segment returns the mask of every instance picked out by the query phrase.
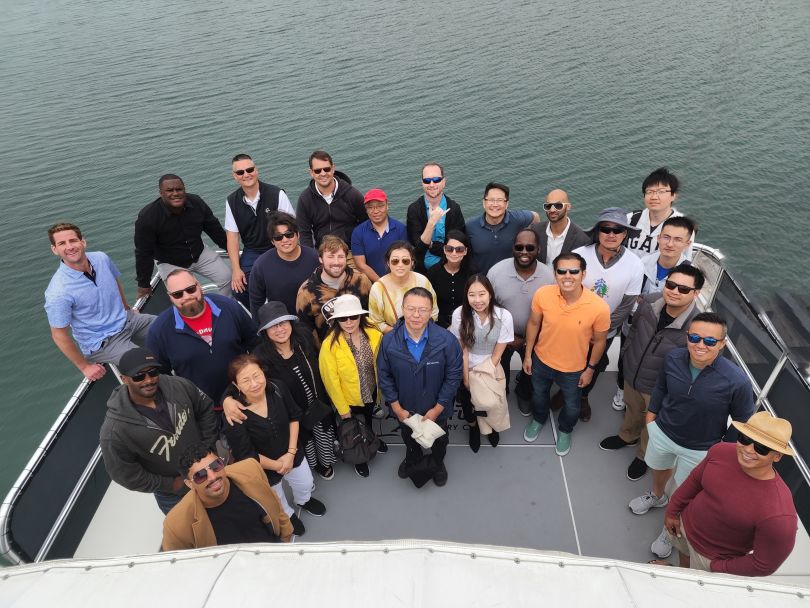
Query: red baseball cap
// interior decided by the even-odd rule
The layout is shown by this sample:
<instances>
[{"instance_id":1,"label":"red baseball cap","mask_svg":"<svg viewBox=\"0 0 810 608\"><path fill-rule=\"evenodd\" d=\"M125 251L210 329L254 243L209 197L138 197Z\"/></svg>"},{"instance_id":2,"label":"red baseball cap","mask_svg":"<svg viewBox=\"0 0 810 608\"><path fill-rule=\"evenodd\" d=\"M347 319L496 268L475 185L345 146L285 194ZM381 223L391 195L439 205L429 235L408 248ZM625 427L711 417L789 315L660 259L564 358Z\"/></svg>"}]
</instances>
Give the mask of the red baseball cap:
<instances>
[{"instance_id":1,"label":"red baseball cap","mask_svg":"<svg viewBox=\"0 0 810 608\"><path fill-rule=\"evenodd\" d=\"M372 201L380 201L387 202L387 196L383 189L375 188L370 190L365 194L364 199L364 203L367 204Z\"/></svg>"}]
</instances>

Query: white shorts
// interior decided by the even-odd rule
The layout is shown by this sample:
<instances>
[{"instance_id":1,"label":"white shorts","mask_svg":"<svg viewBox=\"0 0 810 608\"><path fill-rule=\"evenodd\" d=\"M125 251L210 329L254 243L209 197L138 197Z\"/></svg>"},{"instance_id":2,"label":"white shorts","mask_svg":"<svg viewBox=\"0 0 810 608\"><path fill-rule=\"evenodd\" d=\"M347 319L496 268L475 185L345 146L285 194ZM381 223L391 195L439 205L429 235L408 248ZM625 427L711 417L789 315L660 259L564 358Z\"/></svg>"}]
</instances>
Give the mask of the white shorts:
<instances>
[{"instance_id":1,"label":"white shorts","mask_svg":"<svg viewBox=\"0 0 810 608\"><path fill-rule=\"evenodd\" d=\"M703 459L708 451L688 449L677 444L661 431L656 422L654 421L646 425L649 438L644 460L649 467L655 470L663 470L674 469L674 480L678 487Z\"/></svg>"}]
</instances>

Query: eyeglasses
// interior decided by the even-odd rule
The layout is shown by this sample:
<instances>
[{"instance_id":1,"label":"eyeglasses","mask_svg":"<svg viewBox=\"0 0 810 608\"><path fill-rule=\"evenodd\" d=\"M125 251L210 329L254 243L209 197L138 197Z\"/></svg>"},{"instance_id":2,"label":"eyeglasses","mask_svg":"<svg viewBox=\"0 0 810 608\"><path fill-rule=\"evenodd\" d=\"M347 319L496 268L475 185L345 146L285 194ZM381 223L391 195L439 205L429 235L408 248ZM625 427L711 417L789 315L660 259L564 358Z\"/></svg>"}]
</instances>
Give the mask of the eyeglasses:
<instances>
[{"instance_id":1,"label":"eyeglasses","mask_svg":"<svg viewBox=\"0 0 810 608\"><path fill-rule=\"evenodd\" d=\"M693 344L698 344L702 341L708 347L714 347L723 339L719 339L712 337L703 337L697 334L693 333L688 333L687 336L688 341Z\"/></svg>"},{"instance_id":2,"label":"eyeglasses","mask_svg":"<svg viewBox=\"0 0 810 608\"><path fill-rule=\"evenodd\" d=\"M681 237L674 237L670 235L665 235L661 234L658 238L662 241L666 243L673 242L678 245L685 244L688 240Z\"/></svg>"},{"instance_id":3,"label":"eyeglasses","mask_svg":"<svg viewBox=\"0 0 810 608\"><path fill-rule=\"evenodd\" d=\"M208 477L208 472L209 468L212 472L217 473L223 470L225 466L224 462L221 458L217 458L205 467L197 471L192 475L192 479L195 484L202 484L206 482Z\"/></svg>"},{"instance_id":4,"label":"eyeglasses","mask_svg":"<svg viewBox=\"0 0 810 608\"><path fill-rule=\"evenodd\" d=\"M272 238L272 241L279 242L286 238L291 239L295 237L297 233L294 231L288 230L286 232L274 235Z\"/></svg>"},{"instance_id":5,"label":"eyeglasses","mask_svg":"<svg viewBox=\"0 0 810 608\"><path fill-rule=\"evenodd\" d=\"M769 454L773 450L769 447L754 440L741 432L738 431L738 443L744 446L753 445L755 452L760 455L765 456Z\"/></svg>"},{"instance_id":6,"label":"eyeglasses","mask_svg":"<svg viewBox=\"0 0 810 608\"><path fill-rule=\"evenodd\" d=\"M333 166L328 166L330 167L316 168L311 169L313 173L317 174L315 175L320 175L322 172L326 174L330 173L333 169Z\"/></svg>"},{"instance_id":7,"label":"eyeglasses","mask_svg":"<svg viewBox=\"0 0 810 608\"><path fill-rule=\"evenodd\" d=\"M256 170L256 166L255 165L244 169L234 170L234 174L241 177L242 176L246 173L251 174Z\"/></svg>"},{"instance_id":8,"label":"eyeglasses","mask_svg":"<svg viewBox=\"0 0 810 608\"><path fill-rule=\"evenodd\" d=\"M499 204L505 203L509 199L503 198L484 198L484 201L488 203Z\"/></svg>"},{"instance_id":9,"label":"eyeglasses","mask_svg":"<svg viewBox=\"0 0 810 608\"><path fill-rule=\"evenodd\" d=\"M396 258L391 258L388 262L390 266L398 266L401 262L403 266L408 266L411 264L412 260L407 258L402 259Z\"/></svg>"},{"instance_id":10,"label":"eyeglasses","mask_svg":"<svg viewBox=\"0 0 810 608\"><path fill-rule=\"evenodd\" d=\"M556 274L563 276L566 274L571 274L569 275L575 276L580 274L581 270L580 268L556 268Z\"/></svg>"},{"instance_id":11,"label":"eyeglasses","mask_svg":"<svg viewBox=\"0 0 810 608\"><path fill-rule=\"evenodd\" d=\"M644 191L645 196L654 196L652 195L662 196L666 194L671 192L671 189L648 189Z\"/></svg>"},{"instance_id":12,"label":"eyeglasses","mask_svg":"<svg viewBox=\"0 0 810 608\"><path fill-rule=\"evenodd\" d=\"M336 319L340 322L347 321L355 321L359 319L360 315L356 313L356 315L345 316L338 319Z\"/></svg>"},{"instance_id":13,"label":"eyeglasses","mask_svg":"<svg viewBox=\"0 0 810 608\"><path fill-rule=\"evenodd\" d=\"M442 176L439 176L435 177L423 177L422 180L423 184L439 183L445 178Z\"/></svg>"},{"instance_id":14,"label":"eyeglasses","mask_svg":"<svg viewBox=\"0 0 810 608\"><path fill-rule=\"evenodd\" d=\"M432 311L428 308L409 306L404 306L402 309L410 314L415 314L424 315L428 314Z\"/></svg>"},{"instance_id":15,"label":"eyeglasses","mask_svg":"<svg viewBox=\"0 0 810 608\"><path fill-rule=\"evenodd\" d=\"M464 246L455 246L445 245L443 250L447 253L465 253L468 249Z\"/></svg>"},{"instance_id":16,"label":"eyeglasses","mask_svg":"<svg viewBox=\"0 0 810 608\"><path fill-rule=\"evenodd\" d=\"M537 246L529 244L526 245L520 244L513 245L513 250L517 252L527 252L531 253L537 251Z\"/></svg>"},{"instance_id":17,"label":"eyeglasses","mask_svg":"<svg viewBox=\"0 0 810 608\"><path fill-rule=\"evenodd\" d=\"M604 234L612 234L616 235L620 234L625 233L627 229L623 227L612 227L600 226L599 231Z\"/></svg>"},{"instance_id":18,"label":"eyeglasses","mask_svg":"<svg viewBox=\"0 0 810 608\"><path fill-rule=\"evenodd\" d=\"M144 381L148 375L149 378L157 378L160 374L160 368L153 368L131 376L131 379L135 382L139 383Z\"/></svg>"},{"instance_id":19,"label":"eyeglasses","mask_svg":"<svg viewBox=\"0 0 810 608\"><path fill-rule=\"evenodd\" d=\"M376 211L383 210L386 206L387 203L383 202L379 203L369 204L366 205L366 209L369 211Z\"/></svg>"},{"instance_id":20,"label":"eyeglasses","mask_svg":"<svg viewBox=\"0 0 810 608\"><path fill-rule=\"evenodd\" d=\"M686 295L697 288L678 284L670 280L665 280L665 287L670 290L676 290L681 294Z\"/></svg>"},{"instance_id":21,"label":"eyeglasses","mask_svg":"<svg viewBox=\"0 0 810 608\"><path fill-rule=\"evenodd\" d=\"M552 203L545 203L544 202L543 207L545 211L549 211L552 209L558 210L562 210L564 208L565 204L566 203L560 202L554 202Z\"/></svg>"},{"instance_id":22,"label":"eyeglasses","mask_svg":"<svg viewBox=\"0 0 810 608\"><path fill-rule=\"evenodd\" d=\"M195 293L197 291L198 285L197 283L189 286L185 288L175 291L169 292L168 294L171 298L176 299L180 299L183 295L185 293L190 295Z\"/></svg>"}]
</instances>

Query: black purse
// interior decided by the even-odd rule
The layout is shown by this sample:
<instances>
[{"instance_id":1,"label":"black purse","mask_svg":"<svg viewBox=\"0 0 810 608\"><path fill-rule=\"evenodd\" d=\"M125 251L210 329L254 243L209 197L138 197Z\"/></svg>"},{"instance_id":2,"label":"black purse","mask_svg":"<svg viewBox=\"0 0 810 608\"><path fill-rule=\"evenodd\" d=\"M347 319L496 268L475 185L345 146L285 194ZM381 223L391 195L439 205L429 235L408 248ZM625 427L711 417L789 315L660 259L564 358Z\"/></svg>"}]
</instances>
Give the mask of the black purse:
<instances>
[{"instance_id":1,"label":"black purse","mask_svg":"<svg viewBox=\"0 0 810 608\"><path fill-rule=\"evenodd\" d=\"M334 412L330 405L319 399L317 392L317 383L311 366L302 349L301 354L309 369L312 380L312 389L315 394L315 396L304 413L299 422L304 428L311 431L316 425Z\"/></svg>"}]
</instances>

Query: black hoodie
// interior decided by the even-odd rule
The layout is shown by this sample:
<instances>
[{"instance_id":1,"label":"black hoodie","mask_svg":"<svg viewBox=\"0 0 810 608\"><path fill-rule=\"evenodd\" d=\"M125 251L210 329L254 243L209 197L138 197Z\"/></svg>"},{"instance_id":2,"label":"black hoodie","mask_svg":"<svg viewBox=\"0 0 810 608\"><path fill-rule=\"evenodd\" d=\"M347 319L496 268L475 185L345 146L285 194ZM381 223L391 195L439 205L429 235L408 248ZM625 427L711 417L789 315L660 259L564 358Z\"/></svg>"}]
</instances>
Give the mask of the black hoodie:
<instances>
[{"instance_id":1,"label":"black hoodie","mask_svg":"<svg viewBox=\"0 0 810 608\"><path fill-rule=\"evenodd\" d=\"M338 183L332 204L328 204L316 189L314 180L310 180L309 186L299 196L296 208L296 218L300 229L300 244L317 249L323 237L330 234L340 237L350 247L353 228L368 219L365 207L363 194L353 186L349 176L339 171L335 171L334 176Z\"/></svg>"}]
</instances>

